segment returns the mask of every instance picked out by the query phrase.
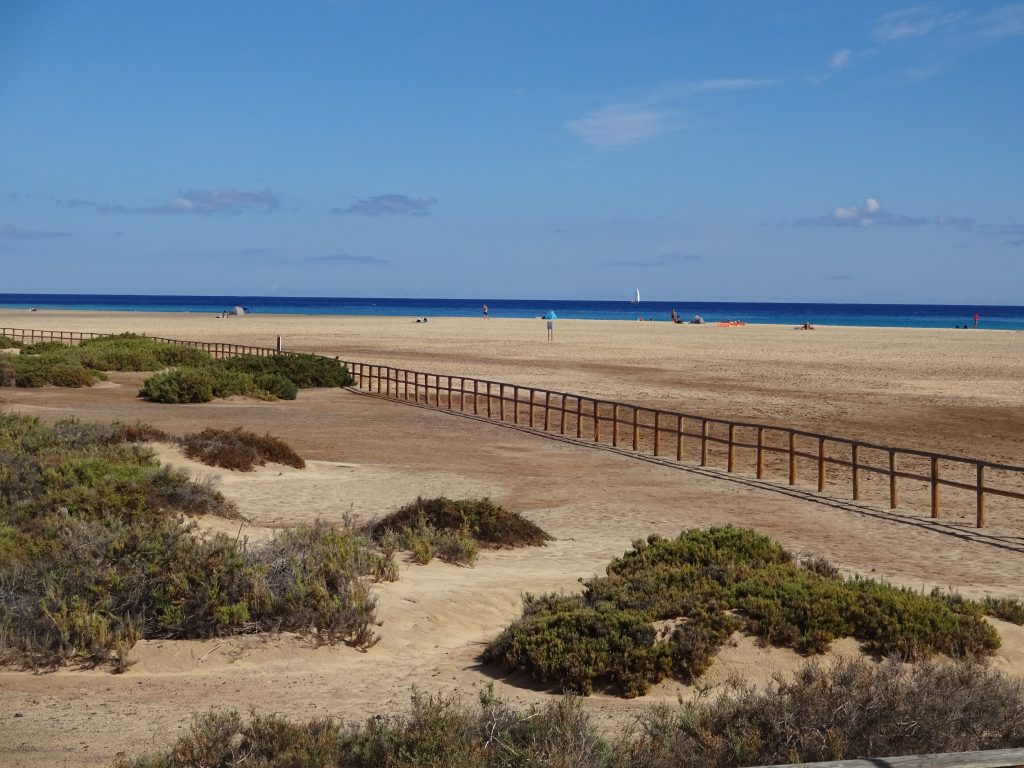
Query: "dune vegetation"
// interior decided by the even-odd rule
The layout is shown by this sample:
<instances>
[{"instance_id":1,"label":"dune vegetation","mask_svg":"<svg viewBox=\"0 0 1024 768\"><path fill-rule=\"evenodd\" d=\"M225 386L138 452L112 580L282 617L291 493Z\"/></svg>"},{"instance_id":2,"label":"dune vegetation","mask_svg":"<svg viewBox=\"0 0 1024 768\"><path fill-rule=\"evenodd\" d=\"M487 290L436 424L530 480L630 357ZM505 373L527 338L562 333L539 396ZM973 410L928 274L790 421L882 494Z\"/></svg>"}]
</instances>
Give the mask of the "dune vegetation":
<instances>
[{"instance_id":1,"label":"dune vegetation","mask_svg":"<svg viewBox=\"0 0 1024 768\"><path fill-rule=\"evenodd\" d=\"M204 535L190 519L204 516L239 517L237 509L209 484L194 481L183 472L160 465L151 449L135 442L161 436L146 426L93 425L67 419L49 427L27 416L0 414L0 663L47 669L66 663L109 664L116 672L127 667L129 650L139 638L202 638L263 630L313 632L325 640L365 647L374 642L376 601L367 580L397 578L397 567L352 525L331 526L323 522L281 531L259 546L219 533Z\"/></svg>"},{"instance_id":2,"label":"dune vegetation","mask_svg":"<svg viewBox=\"0 0 1024 768\"><path fill-rule=\"evenodd\" d=\"M845 579L820 559L801 564L777 543L750 530L724 527L683 532L676 540L653 535L610 563L605 576L588 579L580 595L550 594L524 597L524 614L488 645L481 658L511 671L525 671L538 682L554 689L588 694L597 688L628 697L640 696L666 677L689 683L699 679L734 631L743 631L768 644L793 648L804 654L823 653L837 637L856 637L869 654L915 660L939 653L958 659L985 658L1000 646L999 635L984 617L987 612L1019 620L1019 601L978 602L940 591L924 594L868 579Z\"/></svg>"},{"instance_id":3,"label":"dune vegetation","mask_svg":"<svg viewBox=\"0 0 1024 768\"><path fill-rule=\"evenodd\" d=\"M239 357L214 359L205 351L130 334L86 339L76 346L51 341L22 345L10 339L0 340L0 348L19 347L19 353L0 357L0 386L38 387L47 386L86 387L106 378L106 371L154 371L154 375L143 383L139 396L160 403L197 403L237 395L267 399L294 400L301 388L349 386L353 380L346 367L338 361L314 355L293 354L264 357Z\"/></svg>"}]
</instances>

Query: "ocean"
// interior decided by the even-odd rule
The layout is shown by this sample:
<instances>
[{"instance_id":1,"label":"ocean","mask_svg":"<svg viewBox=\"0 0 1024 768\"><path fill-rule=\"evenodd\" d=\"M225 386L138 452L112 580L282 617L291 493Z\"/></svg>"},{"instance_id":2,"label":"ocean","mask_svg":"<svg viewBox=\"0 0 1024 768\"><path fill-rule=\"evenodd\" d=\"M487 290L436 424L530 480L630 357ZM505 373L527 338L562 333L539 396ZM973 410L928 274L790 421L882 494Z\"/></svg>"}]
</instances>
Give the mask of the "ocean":
<instances>
[{"instance_id":1,"label":"ocean","mask_svg":"<svg viewBox=\"0 0 1024 768\"><path fill-rule=\"evenodd\" d=\"M972 324L975 311L980 315L980 329L1024 330L1024 306L877 304L721 302L690 300L673 301L641 301L638 305L625 301L376 298L319 297L102 295L86 294L0 294L0 307L81 310L194 312L216 314L240 305L255 314L370 315L421 317L479 317L485 300L491 317L537 318L552 310L564 319L647 320L670 322L670 313L674 308L685 323L698 314L709 323L736 319L749 323L793 325L802 324L889 327L950 328Z\"/></svg>"}]
</instances>

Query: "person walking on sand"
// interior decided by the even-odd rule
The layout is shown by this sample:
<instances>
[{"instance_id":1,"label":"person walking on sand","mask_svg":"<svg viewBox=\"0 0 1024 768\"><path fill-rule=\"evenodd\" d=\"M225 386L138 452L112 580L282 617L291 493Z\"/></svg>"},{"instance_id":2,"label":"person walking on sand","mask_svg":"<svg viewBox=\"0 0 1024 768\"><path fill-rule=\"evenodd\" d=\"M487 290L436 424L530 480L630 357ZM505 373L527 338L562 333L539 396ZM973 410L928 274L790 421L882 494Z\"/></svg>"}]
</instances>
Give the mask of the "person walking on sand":
<instances>
[{"instance_id":1,"label":"person walking on sand","mask_svg":"<svg viewBox=\"0 0 1024 768\"><path fill-rule=\"evenodd\" d=\"M980 316L979 312L975 312L973 317L974 323L974 328L977 329L979 324Z\"/></svg>"},{"instance_id":2,"label":"person walking on sand","mask_svg":"<svg viewBox=\"0 0 1024 768\"><path fill-rule=\"evenodd\" d=\"M557 314L551 309L544 317L546 321L547 333L547 341L553 341L554 320L557 319Z\"/></svg>"},{"instance_id":3,"label":"person walking on sand","mask_svg":"<svg viewBox=\"0 0 1024 768\"><path fill-rule=\"evenodd\" d=\"M488 306L485 302L482 307L482 317L486 320L488 317Z\"/></svg>"}]
</instances>

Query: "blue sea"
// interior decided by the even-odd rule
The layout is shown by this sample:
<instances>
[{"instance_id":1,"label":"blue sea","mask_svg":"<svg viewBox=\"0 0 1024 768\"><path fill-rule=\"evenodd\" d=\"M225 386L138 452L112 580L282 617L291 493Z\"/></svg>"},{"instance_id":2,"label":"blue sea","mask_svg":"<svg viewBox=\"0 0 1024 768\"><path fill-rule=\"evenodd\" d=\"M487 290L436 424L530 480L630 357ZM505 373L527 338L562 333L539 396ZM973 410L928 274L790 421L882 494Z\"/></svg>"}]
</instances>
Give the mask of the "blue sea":
<instances>
[{"instance_id":1,"label":"blue sea","mask_svg":"<svg viewBox=\"0 0 1024 768\"><path fill-rule=\"evenodd\" d=\"M552 310L564 319L649 320L668 322L673 308L684 322L699 314L709 323L735 319L751 323L797 325L806 322L823 325L893 327L948 328L972 324L975 311L980 315L980 329L1024 330L1024 306L719 302L694 300L629 302L621 301L461 299L231 296L177 296L61 294L0 294L0 307L78 310L195 312L216 314L240 305L255 314L352 315L374 315L420 317L479 317L485 300L491 317L537 318Z\"/></svg>"}]
</instances>

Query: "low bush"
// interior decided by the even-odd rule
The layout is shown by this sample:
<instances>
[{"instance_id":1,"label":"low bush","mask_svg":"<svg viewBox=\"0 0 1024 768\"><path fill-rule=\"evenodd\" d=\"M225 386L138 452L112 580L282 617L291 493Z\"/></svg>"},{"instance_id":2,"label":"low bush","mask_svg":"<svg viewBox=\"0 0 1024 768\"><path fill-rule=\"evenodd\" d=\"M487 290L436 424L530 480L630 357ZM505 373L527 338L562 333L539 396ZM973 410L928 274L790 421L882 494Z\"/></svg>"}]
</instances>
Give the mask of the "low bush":
<instances>
[{"instance_id":1,"label":"low bush","mask_svg":"<svg viewBox=\"0 0 1024 768\"><path fill-rule=\"evenodd\" d=\"M365 647L374 641L375 600L364 577L389 578L398 575L392 557L376 552L368 538L349 524L336 528L320 523L283 532L258 547L222 534L201 536L183 515L238 517L237 509L208 484L193 482L184 472L159 465L150 449L127 441L155 436L156 431L144 425L95 426L67 420L50 427L28 417L0 414L0 662L44 668L73 660L88 665L108 663L116 670L126 668L127 653L138 638L199 638L255 630L314 631L325 639Z\"/></svg>"},{"instance_id":2,"label":"low bush","mask_svg":"<svg viewBox=\"0 0 1024 768\"><path fill-rule=\"evenodd\" d=\"M288 354L262 357L252 356L242 356L224 359L220 361L225 368L250 374L257 378L261 376L275 376L282 377L292 382L300 389L318 387L339 387L352 386L354 379L346 366L335 360L321 356L305 354Z\"/></svg>"},{"instance_id":3,"label":"low bush","mask_svg":"<svg viewBox=\"0 0 1024 768\"><path fill-rule=\"evenodd\" d=\"M877 666L863 661L841 661L824 668L809 663L790 680L779 680L765 689L735 686L716 696L670 706L654 706L639 714L636 723L615 733L601 734L575 697L563 697L540 708L517 709L485 690L475 708L458 699L415 695L406 713L347 723L328 718L301 722L254 713L246 720L236 712L211 712L194 718L191 728L164 753L141 758L121 758L118 768L176 768L238 765L241 760L251 768L350 768L434 766L493 768L540 766L571 766L578 768L737 768L741 766L879 758L902 755L1018 748L1024 745L1024 688L1017 679L971 664L909 666L890 661Z\"/></svg>"},{"instance_id":4,"label":"low bush","mask_svg":"<svg viewBox=\"0 0 1024 768\"><path fill-rule=\"evenodd\" d=\"M508 511L486 498L454 500L443 497L430 499L420 498L370 525L371 536L377 541L388 529L399 533L427 525L436 531L465 532L480 546L490 548L507 548L543 545L553 538L536 525L519 514Z\"/></svg>"},{"instance_id":5,"label":"low bush","mask_svg":"<svg viewBox=\"0 0 1024 768\"><path fill-rule=\"evenodd\" d=\"M300 468L305 468L305 462L293 449L280 439L267 434L261 436L238 427L232 430L208 428L199 433L186 435L179 440L187 457L212 465L234 470L250 471L269 462Z\"/></svg>"},{"instance_id":6,"label":"low bush","mask_svg":"<svg viewBox=\"0 0 1024 768\"><path fill-rule=\"evenodd\" d=\"M702 674L733 631L740 629L770 644L792 647L804 654L823 653L836 638L850 636L860 639L868 653L916 660L939 652L955 658L980 658L991 654L999 645L999 635L983 616L994 607L937 591L927 595L866 579L843 580L819 563L811 569L801 567L777 543L752 531L728 527L685 532L673 540L652 536L609 564L606 575L585 581L582 595L527 597L522 616L484 649L483 661L500 663L510 670L524 670L540 682L553 687L588 694L597 686L628 696L644 694L652 684L671 676L688 683ZM1016 616L1010 606L999 607L1003 616Z\"/></svg>"},{"instance_id":7,"label":"low bush","mask_svg":"<svg viewBox=\"0 0 1024 768\"><path fill-rule=\"evenodd\" d=\"M158 373L146 380L139 392L139 396L154 402L175 404L180 403L199 403L208 402L214 398L214 375L208 368L188 367L181 367Z\"/></svg>"},{"instance_id":8,"label":"low bush","mask_svg":"<svg viewBox=\"0 0 1024 768\"><path fill-rule=\"evenodd\" d=\"M12 338L5 335L0 335L0 349L8 349L19 348L23 346L22 343Z\"/></svg>"}]
</instances>

